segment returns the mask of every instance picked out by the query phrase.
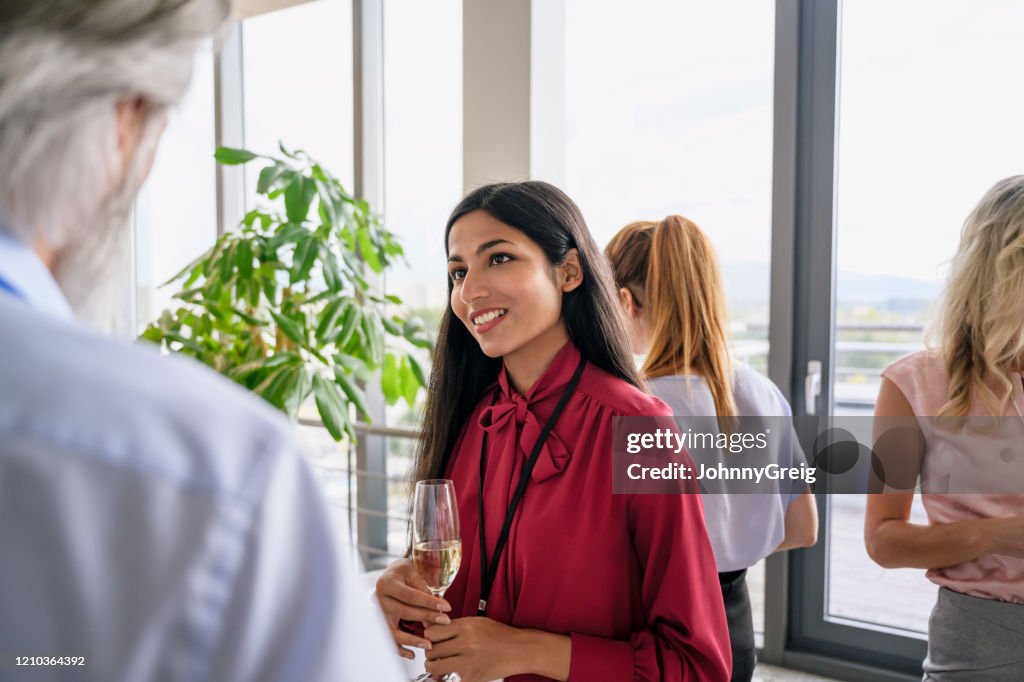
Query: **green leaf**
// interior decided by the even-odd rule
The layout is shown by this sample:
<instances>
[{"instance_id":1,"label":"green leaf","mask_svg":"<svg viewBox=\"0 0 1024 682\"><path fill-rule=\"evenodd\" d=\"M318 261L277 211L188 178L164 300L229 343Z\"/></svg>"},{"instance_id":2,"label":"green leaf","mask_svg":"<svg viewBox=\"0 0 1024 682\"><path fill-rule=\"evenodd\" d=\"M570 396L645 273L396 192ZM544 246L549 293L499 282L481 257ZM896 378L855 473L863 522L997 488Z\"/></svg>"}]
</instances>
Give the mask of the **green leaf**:
<instances>
[{"instance_id":1,"label":"green leaf","mask_svg":"<svg viewBox=\"0 0 1024 682\"><path fill-rule=\"evenodd\" d=\"M400 337L403 336L401 327L392 319L382 316L381 321L384 328L391 335Z\"/></svg>"},{"instance_id":2,"label":"green leaf","mask_svg":"<svg viewBox=\"0 0 1024 682\"><path fill-rule=\"evenodd\" d=\"M236 307L232 309L238 316L248 324L254 326L268 326L268 321L258 318L243 311Z\"/></svg>"},{"instance_id":3,"label":"green leaf","mask_svg":"<svg viewBox=\"0 0 1024 682\"><path fill-rule=\"evenodd\" d=\"M247 279L252 276L253 268L253 255L251 243L245 239L238 242L235 257L236 264L240 276Z\"/></svg>"},{"instance_id":4,"label":"green leaf","mask_svg":"<svg viewBox=\"0 0 1024 682\"><path fill-rule=\"evenodd\" d=\"M344 279L335 257L329 248L321 248L322 268L325 283L329 290L335 293L340 292L344 287Z\"/></svg>"},{"instance_id":5,"label":"green leaf","mask_svg":"<svg viewBox=\"0 0 1024 682\"><path fill-rule=\"evenodd\" d=\"M294 415L306 391L308 373L304 365L300 363L291 365L285 365L275 370L258 386L252 390L276 407L290 416Z\"/></svg>"},{"instance_id":6,"label":"green leaf","mask_svg":"<svg viewBox=\"0 0 1024 682\"><path fill-rule=\"evenodd\" d=\"M342 317L339 330L334 342L337 348L344 348L361 322L361 313L357 306L353 305L346 308Z\"/></svg>"},{"instance_id":7,"label":"green leaf","mask_svg":"<svg viewBox=\"0 0 1024 682\"><path fill-rule=\"evenodd\" d=\"M312 305L326 300L330 301L338 298L337 294L328 290L324 290L305 300L305 305Z\"/></svg>"},{"instance_id":8,"label":"green leaf","mask_svg":"<svg viewBox=\"0 0 1024 682\"><path fill-rule=\"evenodd\" d=\"M398 304L398 305L402 304L402 299L396 295L384 295L384 299L394 304Z\"/></svg>"},{"instance_id":9,"label":"green leaf","mask_svg":"<svg viewBox=\"0 0 1024 682\"><path fill-rule=\"evenodd\" d=\"M281 331L288 337L301 345L305 345L306 341L303 327L299 322L275 311L271 310L270 313Z\"/></svg>"},{"instance_id":10,"label":"green leaf","mask_svg":"<svg viewBox=\"0 0 1024 682\"><path fill-rule=\"evenodd\" d=\"M433 342L428 338L424 336L419 336L407 339L416 347L428 350L433 350Z\"/></svg>"},{"instance_id":11,"label":"green leaf","mask_svg":"<svg viewBox=\"0 0 1024 682\"><path fill-rule=\"evenodd\" d=\"M259 215L260 213L258 209L254 209L247 212L241 221L243 225L247 227L251 227Z\"/></svg>"},{"instance_id":12,"label":"green leaf","mask_svg":"<svg viewBox=\"0 0 1024 682\"><path fill-rule=\"evenodd\" d=\"M289 182L284 188L286 212L289 222L296 223L300 223L305 220L308 210L308 206L302 206L302 198L304 194L304 184L305 180L303 176L296 174L292 174Z\"/></svg>"},{"instance_id":13,"label":"green leaf","mask_svg":"<svg viewBox=\"0 0 1024 682\"><path fill-rule=\"evenodd\" d=\"M410 368L414 375L419 385L423 387L427 387L427 382L426 377L419 363L413 355L409 353L406 357L408 360Z\"/></svg>"},{"instance_id":14,"label":"green leaf","mask_svg":"<svg viewBox=\"0 0 1024 682\"><path fill-rule=\"evenodd\" d=\"M287 351L284 351L276 353L263 361L263 368L271 368L280 366L286 364L294 364L301 361L301 357L293 352Z\"/></svg>"},{"instance_id":15,"label":"green leaf","mask_svg":"<svg viewBox=\"0 0 1024 682\"><path fill-rule=\"evenodd\" d=\"M186 289L172 295L172 297L187 302L192 303L196 302L195 299L200 297L205 291L203 287L200 288Z\"/></svg>"},{"instance_id":16,"label":"green leaf","mask_svg":"<svg viewBox=\"0 0 1024 682\"><path fill-rule=\"evenodd\" d=\"M188 289L194 285L203 274L204 266L204 261L201 259L196 261L187 279L182 283L182 289Z\"/></svg>"},{"instance_id":17,"label":"green leaf","mask_svg":"<svg viewBox=\"0 0 1024 682\"><path fill-rule=\"evenodd\" d=\"M234 268L234 255L238 244L232 243L221 255L218 264L217 273L222 284L228 281Z\"/></svg>"},{"instance_id":18,"label":"green leaf","mask_svg":"<svg viewBox=\"0 0 1024 682\"><path fill-rule=\"evenodd\" d=\"M421 384L418 376L409 363L409 356L404 356L400 365L401 377L402 396L406 401L410 409L414 408L416 398L420 388Z\"/></svg>"},{"instance_id":19,"label":"green leaf","mask_svg":"<svg viewBox=\"0 0 1024 682\"><path fill-rule=\"evenodd\" d=\"M284 395L286 412L293 418L296 416L299 408L309 393L311 388L309 379L310 373L305 365L299 365L297 369L296 375L293 381L286 386Z\"/></svg>"},{"instance_id":20,"label":"green leaf","mask_svg":"<svg viewBox=\"0 0 1024 682\"><path fill-rule=\"evenodd\" d=\"M326 218L332 226L338 226L342 220L342 216L340 212L337 198L331 187L324 178L319 166L313 166L313 176L317 192L320 198L320 206Z\"/></svg>"},{"instance_id":21,"label":"green leaf","mask_svg":"<svg viewBox=\"0 0 1024 682\"><path fill-rule=\"evenodd\" d=\"M346 309L346 306L351 305L349 301L342 299L337 299L327 304L321 313L315 333L318 340L321 344L326 344L334 332Z\"/></svg>"},{"instance_id":22,"label":"green leaf","mask_svg":"<svg viewBox=\"0 0 1024 682\"><path fill-rule=\"evenodd\" d=\"M297 157L294 153L288 151L283 144L283 142L279 140L279 148L282 153L283 154L288 157L294 159Z\"/></svg>"},{"instance_id":23,"label":"green leaf","mask_svg":"<svg viewBox=\"0 0 1024 682\"><path fill-rule=\"evenodd\" d=\"M248 378L260 369L260 363L257 361L253 362L249 362L238 365L229 369L225 372L225 376L243 385Z\"/></svg>"},{"instance_id":24,"label":"green leaf","mask_svg":"<svg viewBox=\"0 0 1024 682\"><path fill-rule=\"evenodd\" d=\"M202 274L206 260L215 247L212 247L180 270L174 275L159 286L166 286L183 277L186 273L190 273L189 280L184 284L184 288L187 288L193 284L195 280L193 277L198 278L197 271Z\"/></svg>"},{"instance_id":25,"label":"green leaf","mask_svg":"<svg viewBox=\"0 0 1024 682\"><path fill-rule=\"evenodd\" d=\"M334 370L335 381L348 399L355 407L359 415L368 422L370 420L369 413L365 401L365 396L364 392L345 372L341 367L335 365Z\"/></svg>"},{"instance_id":26,"label":"green leaf","mask_svg":"<svg viewBox=\"0 0 1024 682\"><path fill-rule=\"evenodd\" d=\"M217 147L214 156L217 162L227 165L235 165L247 163L259 155L247 150L227 147Z\"/></svg>"},{"instance_id":27,"label":"green leaf","mask_svg":"<svg viewBox=\"0 0 1024 682\"><path fill-rule=\"evenodd\" d=\"M274 235L267 240L266 244L268 249L275 253L282 246L289 243L296 243L309 234L308 230L300 226L290 223L283 223L279 227Z\"/></svg>"},{"instance_id":28,"label":"green leaf","mask_svg":"<svg viewBox=\"0 0 1024 682\"><path fill-rule=\"evenodd\" d=\"M345 430L344 425L348 420L347 407L342 397L341 392L336 384L326 381L318 374L314 374L312 386L318 411L322 421L327 430L336 441L340 441Z\"/></svg>"},{"instance_id":29,"label":"green leaf","mask_svg":"<svg viewBox=\"0 0 1024 682\"><path fill-rule=\"evenodd\" d=\"M361 227L358 231L357 235L360 253L362 257L369 267L376 273L381 273L383 268L376 249L372 242L369 229L365 227Z\"/></svg>"},{"instance_id":30,"label":"green leaf","mask_svg":"<svg viewBox=\"0 0 1024 682\"><path fill-rule=\"evenodd\" d=\"M421 318L417 317L410 317L405 321L402 333L404 336L409 337L415 336L416 334L424 329L424 324Z\"/></svg>"},{"instance_id":31,"label":"green leaf","mask_svg":"<svg viewBox=\"0 0 1024 682\"><path fill-rule=\"evenodd\" d=\"M368 357L369 352L367 348L367 344L366 335L363 329L362 317L345 345L336 344L336 347L341 350L343 354L361 362L368 368L376 369L378 363L372 362L372 359Z\"/></svg>"},{"instance_id":32,"label":"green leaf","mask_svg":"<svg viewBox=\"0 0 1024 682\"><path fill-rule=\"evenodd\" d=\"M284 191L286 212L289 221L296 224L305 222L309 208L316 191L314 183L303 176L296 173L291 181L286 186Z\"/></svg>"},{"instance_id":33,"label":"green leaf","mask_svg":"<svg viewBox=\"0 0 1024 682\"><path fill-rule=\"evenodd\" d=\"M258 278L256 279L251 279L247 280L247 293L246 300L251 308L251 309L255 309L259 306L260 292L260 282Z\"/></svg>"},{"instance_id":34,"label":"green leaf","mask_svg":"<svg viewBox=\"0 0 1024 682\"><path fill-rule=\"evenodd\" d=\"M394 405L401 396L402 391L400 370L394 354L388 352L385 356L381 371L381 387L386 401L388 405Z\"/></svg>"},{"instance_id":35,"label":"green leaf","mask_svg":"<svg viewBox=\"0 0 1024 682\"><path fill-rule=\"evenodd\" d=\"M361 326L366 344L367 357L371 365L378 366L384 357L384 344L380 329L380 319L376 312L371 310L368 314L364 315L361 321Z\"/></svg>"},{"instance_id":36,"label":"green leaf","mask_svg":"<svg viewBox=\"0 0 1024 682\"><path fill-rule=\"evenodd\" d=\"M289 273L289 277L291 284L304 281L307 279L315 263L318 251L319 243L311 234L307 234L305 238L300 239L296 246L293 256L292 265Z\"/></svg>"},{"instance_id":37,"label":"green leaf","mask_svg":"<svg viewBox=\"0 0 1024 682\"><path fill-rule=\"evenodd\" d=\"M193 351L195 353L203 353L203 348L193 340L184 337L179 334L167 331L164 335L166 341L179 343L186 349Z\"/></svg>"},{"instance_id":38,"label":"green leaf","mask_svg":"<svg viewBox=\"0 0 1024 682\"><path fill-rule=\"evenodd\" d=\"M289 365L281 365L272 370L257 386L252 389L254 393L266 399L276 406L280 407L280 405L271 399L273 393L280 392L274 389L279 386L282 376L292 369L293 367Z\"/></svg>"},{"instance_id":39,"label":"green leaf","mask_svg":"<svg viewBox=\"0 0 1024 682\"><path fill-rule=\"evenodd\" d=\"M272 274L271 275L260 277L260 286L264 295L266 298L269 305L275 306L277 299L276 295L277 291L277 284L276 277Z\"/></svg>"},{"instance_id":40,"label":"green leaf","mask_svg":"<svg viewBox=\"0 0 1024 682\"><path fill-rule=\"evenodd\" d=\"M140 339L153 343L159 344L162 342L164 334L158 325L149 325L140 336Z\"/></svg>"},{"instance_id":41,"label":"green leaf","mask_svg":"<svg viewBox=\"0 0 1024 682\"><path fill-rule=\"evenodd\" d=\"M257 193L265 195L272 189L276 187L276 184L289 169L286 165L276 161L275 163L262 169L259 176L257 184Z\"/></svg>"}]
</instances>

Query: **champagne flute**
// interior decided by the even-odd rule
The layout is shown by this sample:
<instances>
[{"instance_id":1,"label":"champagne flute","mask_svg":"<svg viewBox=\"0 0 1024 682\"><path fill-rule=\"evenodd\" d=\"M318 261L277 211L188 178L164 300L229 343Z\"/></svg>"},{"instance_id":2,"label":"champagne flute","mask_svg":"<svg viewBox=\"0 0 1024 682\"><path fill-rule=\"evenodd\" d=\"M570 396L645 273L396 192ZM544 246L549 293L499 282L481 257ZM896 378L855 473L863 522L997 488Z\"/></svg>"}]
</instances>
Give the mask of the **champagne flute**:
<instances>
[{"instance_id":1,"label":"champagne flute","mask_svg":"<svg viewBox=\"0 0 1024 682\"><path fill-rule=\"evenodd\" d=\"M432 479L417 482L413 502L413 546L412 553L414 566L427 585L432 595L441 598L454 580L460 567L462 550L458 509L453 481L445 479ZM442 682L460 682L460 677L454 672L441 677ZM416 677L416 681L432 679L428 673Z\"/></svg>"}]
</instances>

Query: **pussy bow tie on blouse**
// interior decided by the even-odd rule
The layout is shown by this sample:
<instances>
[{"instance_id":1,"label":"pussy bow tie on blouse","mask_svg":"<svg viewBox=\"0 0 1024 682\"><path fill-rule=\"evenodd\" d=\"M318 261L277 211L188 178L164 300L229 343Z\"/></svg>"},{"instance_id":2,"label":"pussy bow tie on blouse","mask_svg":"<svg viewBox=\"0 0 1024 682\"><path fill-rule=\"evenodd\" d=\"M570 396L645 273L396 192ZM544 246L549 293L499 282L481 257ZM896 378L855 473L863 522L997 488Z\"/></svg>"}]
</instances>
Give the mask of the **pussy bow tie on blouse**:
<instances>
[{"instance_id":1,"label":"pussy bow tie on blouse","mask_svg":"<svg viewBox=\"0 0 1024 682\"><path fill-rule=\"evenodd\" d=\"M478 421L479 426L487 432L489 442L494 443L504 438L513 439L517 426L519 431L519 454L524 458L528 458L543 429L544 422L530 411L526 398L517 393L506 394L499 390L496 402L483 410ZM538 484L562 472L571 458L571 454L553 429L543 446L531 475L532 480Z\"/></svg>"}]
</instances>

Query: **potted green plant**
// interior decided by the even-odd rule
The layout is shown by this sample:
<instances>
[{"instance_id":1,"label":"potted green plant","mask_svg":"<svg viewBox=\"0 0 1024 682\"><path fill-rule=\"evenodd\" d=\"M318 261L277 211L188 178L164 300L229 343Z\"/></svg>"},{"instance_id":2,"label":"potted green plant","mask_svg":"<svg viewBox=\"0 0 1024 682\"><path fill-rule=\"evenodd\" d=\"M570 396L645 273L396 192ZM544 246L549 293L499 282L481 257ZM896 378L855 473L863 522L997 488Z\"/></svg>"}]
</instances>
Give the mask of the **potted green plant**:
<instances>
[{"instance_id":1,"label":"potted green plant","mask_svg":"<svg viewBox=\"0 0 1024 682\"><path fill-rule=\"evenodd\" d=\"M256 190L268 203L247 213L236 228L222 235L213 246L163 285L178 284L173 306L145 329L140 338L195 358L247 388L296 420L298 407L312 394L324 425L335 440L355 437L349 406L368 421L364 387L376 376L388 404L404 399L412 406L426 378L410 349L432 347L421 319L396 313L400 298L376 294L369 278L382 274L404 254L398 241L364 200L351 196L336 178L301 150L289 151L281 144L281 158L239 149L219 147L214 156L219 163L233 165L263 161Z\"/></svg>"}]
</instances>

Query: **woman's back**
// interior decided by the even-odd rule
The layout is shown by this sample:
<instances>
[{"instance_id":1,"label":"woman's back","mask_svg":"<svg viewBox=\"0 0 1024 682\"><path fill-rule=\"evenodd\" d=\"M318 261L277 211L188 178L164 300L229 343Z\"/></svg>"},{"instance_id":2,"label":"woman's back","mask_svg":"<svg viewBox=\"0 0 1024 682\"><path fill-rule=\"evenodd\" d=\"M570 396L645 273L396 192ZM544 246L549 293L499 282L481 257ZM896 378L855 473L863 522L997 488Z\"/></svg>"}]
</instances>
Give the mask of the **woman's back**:
<instances>
[{"instance_id":1,"label":"woman's back","mask_svg":"<svg viewBox=\"0 0 1024 682\"><path fill-rule=\"evenodd\" d=\"M781 482L775 482L772 494L734 494L712 493L704 495L705 517L719 572L739 570L750 566L773 552L781 543L785 534L785 513L789 502L803 491L803 486L798 490L790 490ZM807 461L790 425L791 408L777 387L768 379L746 364L738 363L733 367L732 380L733 395L740 418L737 423L741 431L756 424L766 424L772 432L767 439L767 452L757 454L759 467L773 462L783 467L798 467ZM680 427L688 427L686 417L699 426L700 431L718 428L714 402L710 388L703 377L691 374L656 377L649 382L652 392L668 404L676 417L682 417ZM713 465L720 461L728 462L733 453L714 452L711 457L702 456L701 450L693 449L690 453L696 464ZM769 483L762 481L756 489L768 490ZM744 417L768 417L769 421L744 419ZM777 422L780 428L772 429Z\"/></svg>"}]
</instances>

